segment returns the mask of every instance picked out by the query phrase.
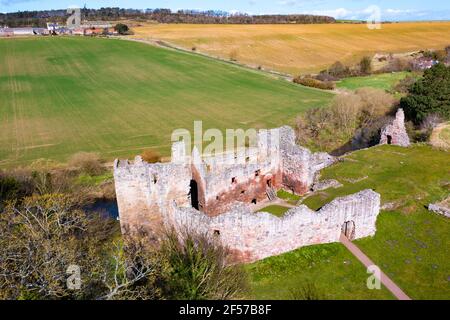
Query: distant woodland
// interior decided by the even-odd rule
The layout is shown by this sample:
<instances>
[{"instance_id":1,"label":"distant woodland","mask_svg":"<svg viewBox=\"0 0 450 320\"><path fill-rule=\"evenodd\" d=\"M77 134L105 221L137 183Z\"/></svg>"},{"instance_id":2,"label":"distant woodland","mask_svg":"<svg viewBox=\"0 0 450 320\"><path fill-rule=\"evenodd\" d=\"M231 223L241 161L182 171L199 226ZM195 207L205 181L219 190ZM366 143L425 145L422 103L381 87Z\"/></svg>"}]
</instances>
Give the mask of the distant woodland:
<instances>
[{"instance_id":1,"label":"distant woodland","mask_svg":"<svg viewBox=\"0 0 450 320\"><path fill-rule=\"evenodd\" d=\"M106 21L117 20L133 20L152 21L160 23L181 23L204 24L310 24L335 23L335 18L325 16L305 15L298 14L292 15L250 15L243 13L235 13L231 14L227 12L210 10L211 11L181 10L174 12L169 9L150 9L142 10L132 9L110 8L93 9L83 8L81 11L83 20L102 20ZM48 10L46 11L29 11L9 13L6 14L0 13L0 25L6 25L10 27L44 27L47 22L65 22L68 16L66 10Z\"/></svg>"}]
</instances>

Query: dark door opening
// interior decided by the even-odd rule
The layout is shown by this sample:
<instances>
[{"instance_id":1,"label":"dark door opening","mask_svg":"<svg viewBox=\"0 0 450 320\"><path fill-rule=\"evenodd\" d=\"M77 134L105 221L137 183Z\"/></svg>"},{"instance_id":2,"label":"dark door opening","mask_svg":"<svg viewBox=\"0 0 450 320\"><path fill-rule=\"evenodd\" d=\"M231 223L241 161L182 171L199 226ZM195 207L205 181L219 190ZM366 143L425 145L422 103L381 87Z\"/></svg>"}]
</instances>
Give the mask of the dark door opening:
<instances>
[{"instance_id":1,"label":"dark door opening","mask_svg":"<svg viewBox=\"0 0 450 320\"><path fill-rule=\"evenodd\" d=\"M355 238L355 225L354 221L347 221L349 222L345 222L342 227L342 232L349 240L353 241Z\"/></svg>"},{"instance_id":2,"label":"dark door opening","mask_svg":"<svg viewBox=\"0 0 450 320\"><path fill-rule=\"evenodd\" d=\"M270 180L267 180L267 186L270 188L272 188L272 179L268 179Z\"/></svg>"},{"instance_id":3,"label":"dark door opening","mask_svg":"<svg viewBox=\"0 0 450 320\"><path fill-rule=\"evenodd\" d=\"M387 136L387 141L388 145L392 145L392 136L390 135Z\"/></svg>"},{"instance_id":4,"label":"dark door opening","mask_svg":"<svg viewBox=\"0 0 450 320\"><path fill-rule=\"evenodd\" d=\"M190 194L191 204L194 209L199 210L199 206L198 189L198 185L196 181L195 180L191 180L190 185Z\"/></svg>"}]
</instances>

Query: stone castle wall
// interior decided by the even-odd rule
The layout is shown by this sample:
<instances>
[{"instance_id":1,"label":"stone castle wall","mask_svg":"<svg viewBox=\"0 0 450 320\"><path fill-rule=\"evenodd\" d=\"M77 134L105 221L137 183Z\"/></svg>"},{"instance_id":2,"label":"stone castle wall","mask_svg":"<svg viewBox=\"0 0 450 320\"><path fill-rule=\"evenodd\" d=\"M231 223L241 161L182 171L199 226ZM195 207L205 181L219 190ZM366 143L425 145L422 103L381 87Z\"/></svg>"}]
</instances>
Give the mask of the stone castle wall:
<instances>
[{"instance_id":1,"label":"stone castle wall","mask_svg":"<svg viewBox=\"0 0 450 320\"><path fill-rule=\"evenodd\" d=\"M258 202L267 199L266 188L271 187L277 190L283 187L291 189L298 194L302 194L309 190L317 171L333 163L334 158L324 153L313 154L308 150L295 145L295 133L289 126L270 130L261 130L258 134L257 147L244 150L244 163L232 163L238 153L229 153L203 159L195 147L191 155L188 155L183 142L177 142L172 147L172 162L162 164L147 164L138 156L133 163L116 160L114 167L114 173L118 205L123 229L142 229L154 231L163 223L167 221L166 209L174 200L178 206L191 207L191 184L194 180L198 190L199 210L210 216L216 216L227 211L236 200L245 203Z\"/></svg>"},{"instance_id":2,"label":"stone castle wall","mask_svg":"<svg viewBox=\"0 0 450 320\"><path fill-rule=\"evenodd\" d=\"M291 209L282 219L267 213L254 213L246 206L237 206L228 212L216 217L209 217L191 208L180 208L175 206L172 208L173 220L178 228L191 230L216 237L222 244L231 250L234 261L245 262L251 262L287 252L305 246L326 243L338 242L342 231L343 225L347 222L353 222L355 227L354 232L354 239L375 235L376 229L376 220L380 210L380 195L370 189L353 195L336 199L316 212L305 206L301 206Z\"/></svg>"},{"instance_id":3,"label":"stone castle wall","mask_svg":"<svg viewBox=\"0 0 450 320\"><path fill-rule=\"evenodd\" d=\"M371 191L365 191L349 197L337 199L317 212L302 206L292 209L285 217L281 219L267 213L253 214L249 207L252 202L267 199L268 188L279 189L283 187L291 190L300 195L310 190L318 171L334 163L335 159L326 153L311 153L309 150L296 145L294 131L288 127L264 131L259 132L257 148L245 149L244 163L230 163L237 155L232 153L202 159L196 147L188 157L184 142L175 143L172 148L172 161L168 163L148 164L137 156L134 162L116 160L114 167L115 185L121 225L123 233L145 231L157 241L164 227L176 226L181 229L190 226L199 231L216 234L224 244L232 250L233 256L237 261L248 262L289 251L307 245L338 241L343 223L351 221L356 224L355 238L373 235L375 231L375 223L379 210L379 195ZM196 197L199 211L193 207ZM194 184L198 197L193 196Z\"/></svg>"},{"instance_id":4,"label":"stone castle wall","mask_svg":"<svg viewBox=\"0 0 450 320\"><path fill-rule=\"evenodd\" d=\"M189 165L170 164L149 164L144 162L138 156L132 164L127 161L116 161L114 165L114 173L116 193L117 200L120 216L121 227L123 232L144 230L150 234L157 235L162 227L167 223L167 216L164 208L170 207L174 200L180 206L190 206L188 195L190 191L190 182L192 178L191 170Z\"/></svg>"}]
</instances>

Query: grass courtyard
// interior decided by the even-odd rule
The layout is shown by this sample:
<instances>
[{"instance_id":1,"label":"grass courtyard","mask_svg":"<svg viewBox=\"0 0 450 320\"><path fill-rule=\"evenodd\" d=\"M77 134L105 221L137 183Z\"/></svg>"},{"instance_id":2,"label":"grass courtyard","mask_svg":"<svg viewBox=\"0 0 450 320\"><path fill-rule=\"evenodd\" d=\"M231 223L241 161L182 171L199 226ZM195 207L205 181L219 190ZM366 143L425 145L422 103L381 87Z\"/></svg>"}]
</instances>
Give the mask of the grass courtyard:
<instances>
[{"instance_id":1,"label":"grass courtyard","mask_svg":"<svg viewBox=\"0 0 450 320\"><path fill-rule=\"evenodd\" d=\"M290 208L284 206L278 205L270 205L258 211L261 212L266 212L278 217L283 217Z\"/></svg>"},{"instance_id":2,"label":"grass courtyard","mask_svg":"<svg viewBox=\"0 0 450 320\"><path fill-rule=\"evenodd\" d=\"M171 143L171 134L174 129L185 128L192 131L194 120L203 120L203 130L210 128L269 128L293 122L297 115L308 108L327 105L333 95L269 77L260 73L195 55L155 47L137 42L91 38L64 37L54 38L41 38L0 39L0 167L10 167L28 164L34 160L44 158L64 162L75 153L82 151L99 153L109 161L117 157L133 157L148 148L157 149L165 155L169 154Z\"/></svg>"}]
</instances>

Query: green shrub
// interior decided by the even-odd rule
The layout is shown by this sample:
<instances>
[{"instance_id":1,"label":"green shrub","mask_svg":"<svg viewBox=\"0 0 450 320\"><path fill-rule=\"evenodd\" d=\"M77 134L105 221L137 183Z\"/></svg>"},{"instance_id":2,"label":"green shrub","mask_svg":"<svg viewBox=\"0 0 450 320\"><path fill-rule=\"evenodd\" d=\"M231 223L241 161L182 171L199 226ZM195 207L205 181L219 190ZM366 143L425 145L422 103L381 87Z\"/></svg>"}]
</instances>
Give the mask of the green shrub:
<instances>
[{"instance_id":1,"label":"green shrub","mask_svg":"<svg viewBox=\"0 0 450 320\"><path fill-rule=\"evenodd\" d=\"M72 156L69 162L69 166L70 166L79 170L82 172L93 176L102 174L104 171L104 167L101 159L98 154L94 153L81 152Z\"/></svg>"},{"instance_id":2,"label":"green shrub","mask_svg":"<svg viewBox=\"0 0 450 320\"><path fill-rule=\"evenodd\" d=\"M407 76L407 77L401 80L400 81L399 83L394 86L393 91L400 93L408 93L411 88L415 83L417 81L417 77L415 76Z\"/></svg>"},{"instance_id":3,"label":"green shrub","mask_svg":"<svg viewBox=\"0 0 450 320\"><path fill-rule=\"evenodd\" d=\"M130 34L130 30L128 26L125 24L119 23L113 28L121 35L128 35Z\"/></svg>"},{"instance_id":4,"label":"green shrub","mask_svg":"<svg viewBox=\"0 0 450 320\"><path fill-rule=\"evenodd\" d=\"M313 78L307 77L297 77L295 78L294 78L293 82L304 86L316 88L324 90L334 90L336 86L334 82L328 81L321 81Z\"/></svg>"},{"instance_id":5,"label":"green shrub","mask_svg":"<svg viewBox=\"0 0 450 320\"><path fill-rule=\"evenodd\" d=\"M415 124L419 124L425 120L429 114L435 114L445 119L450 119L450 68L441 63L440 63L425 71L423 78L414 83L409 91L409 95L401 99L401 107L403 108L408 119L413 121Z\"/></svg>"},{"instance_id":6,"label":"green shrub","mask_svg":"<svg viewBox=\"0 0 450 320\"><path fill-rule=\"evenodd\" d=\"M215 240L205 235L192 233L186 231L180 236L175 231L171 231L166 236L162 243L161 250L162 259L166 261L167 268L163 276L165 284L163 288L163 296L168 299L183 300L205 300L210 299L217 300L232 299L239 298L245 291L247 287L247 283L246 274L242 268L236 265L230 266L226 265L228 253L225 248L217 244Z\"/></svg>"},{"instance_id":7,"label":"green shrub","mask_svg":"<svg viewBox=\"0 0 450 320\"><path fill-rule=\"evenodd\" d=\"M370 57L366 56L362 58L359 65L360 67L360 72L365 75L367 75L371 74L372 70L372 60Z\"/></svg>"},{"instance_id":8,"label":"green shrub","mask_svg":"<svg viewBox=\"0 0 450 320\"><path fill-rule=\"evenodd\" d=\"M323 300L325 299L325 295L320 292L314 283L310 282L305 282L301 287L297 287L290 290L290 299L295 300L306 300L310 301L315 300Z\"/></svg>"}]
</instances>

